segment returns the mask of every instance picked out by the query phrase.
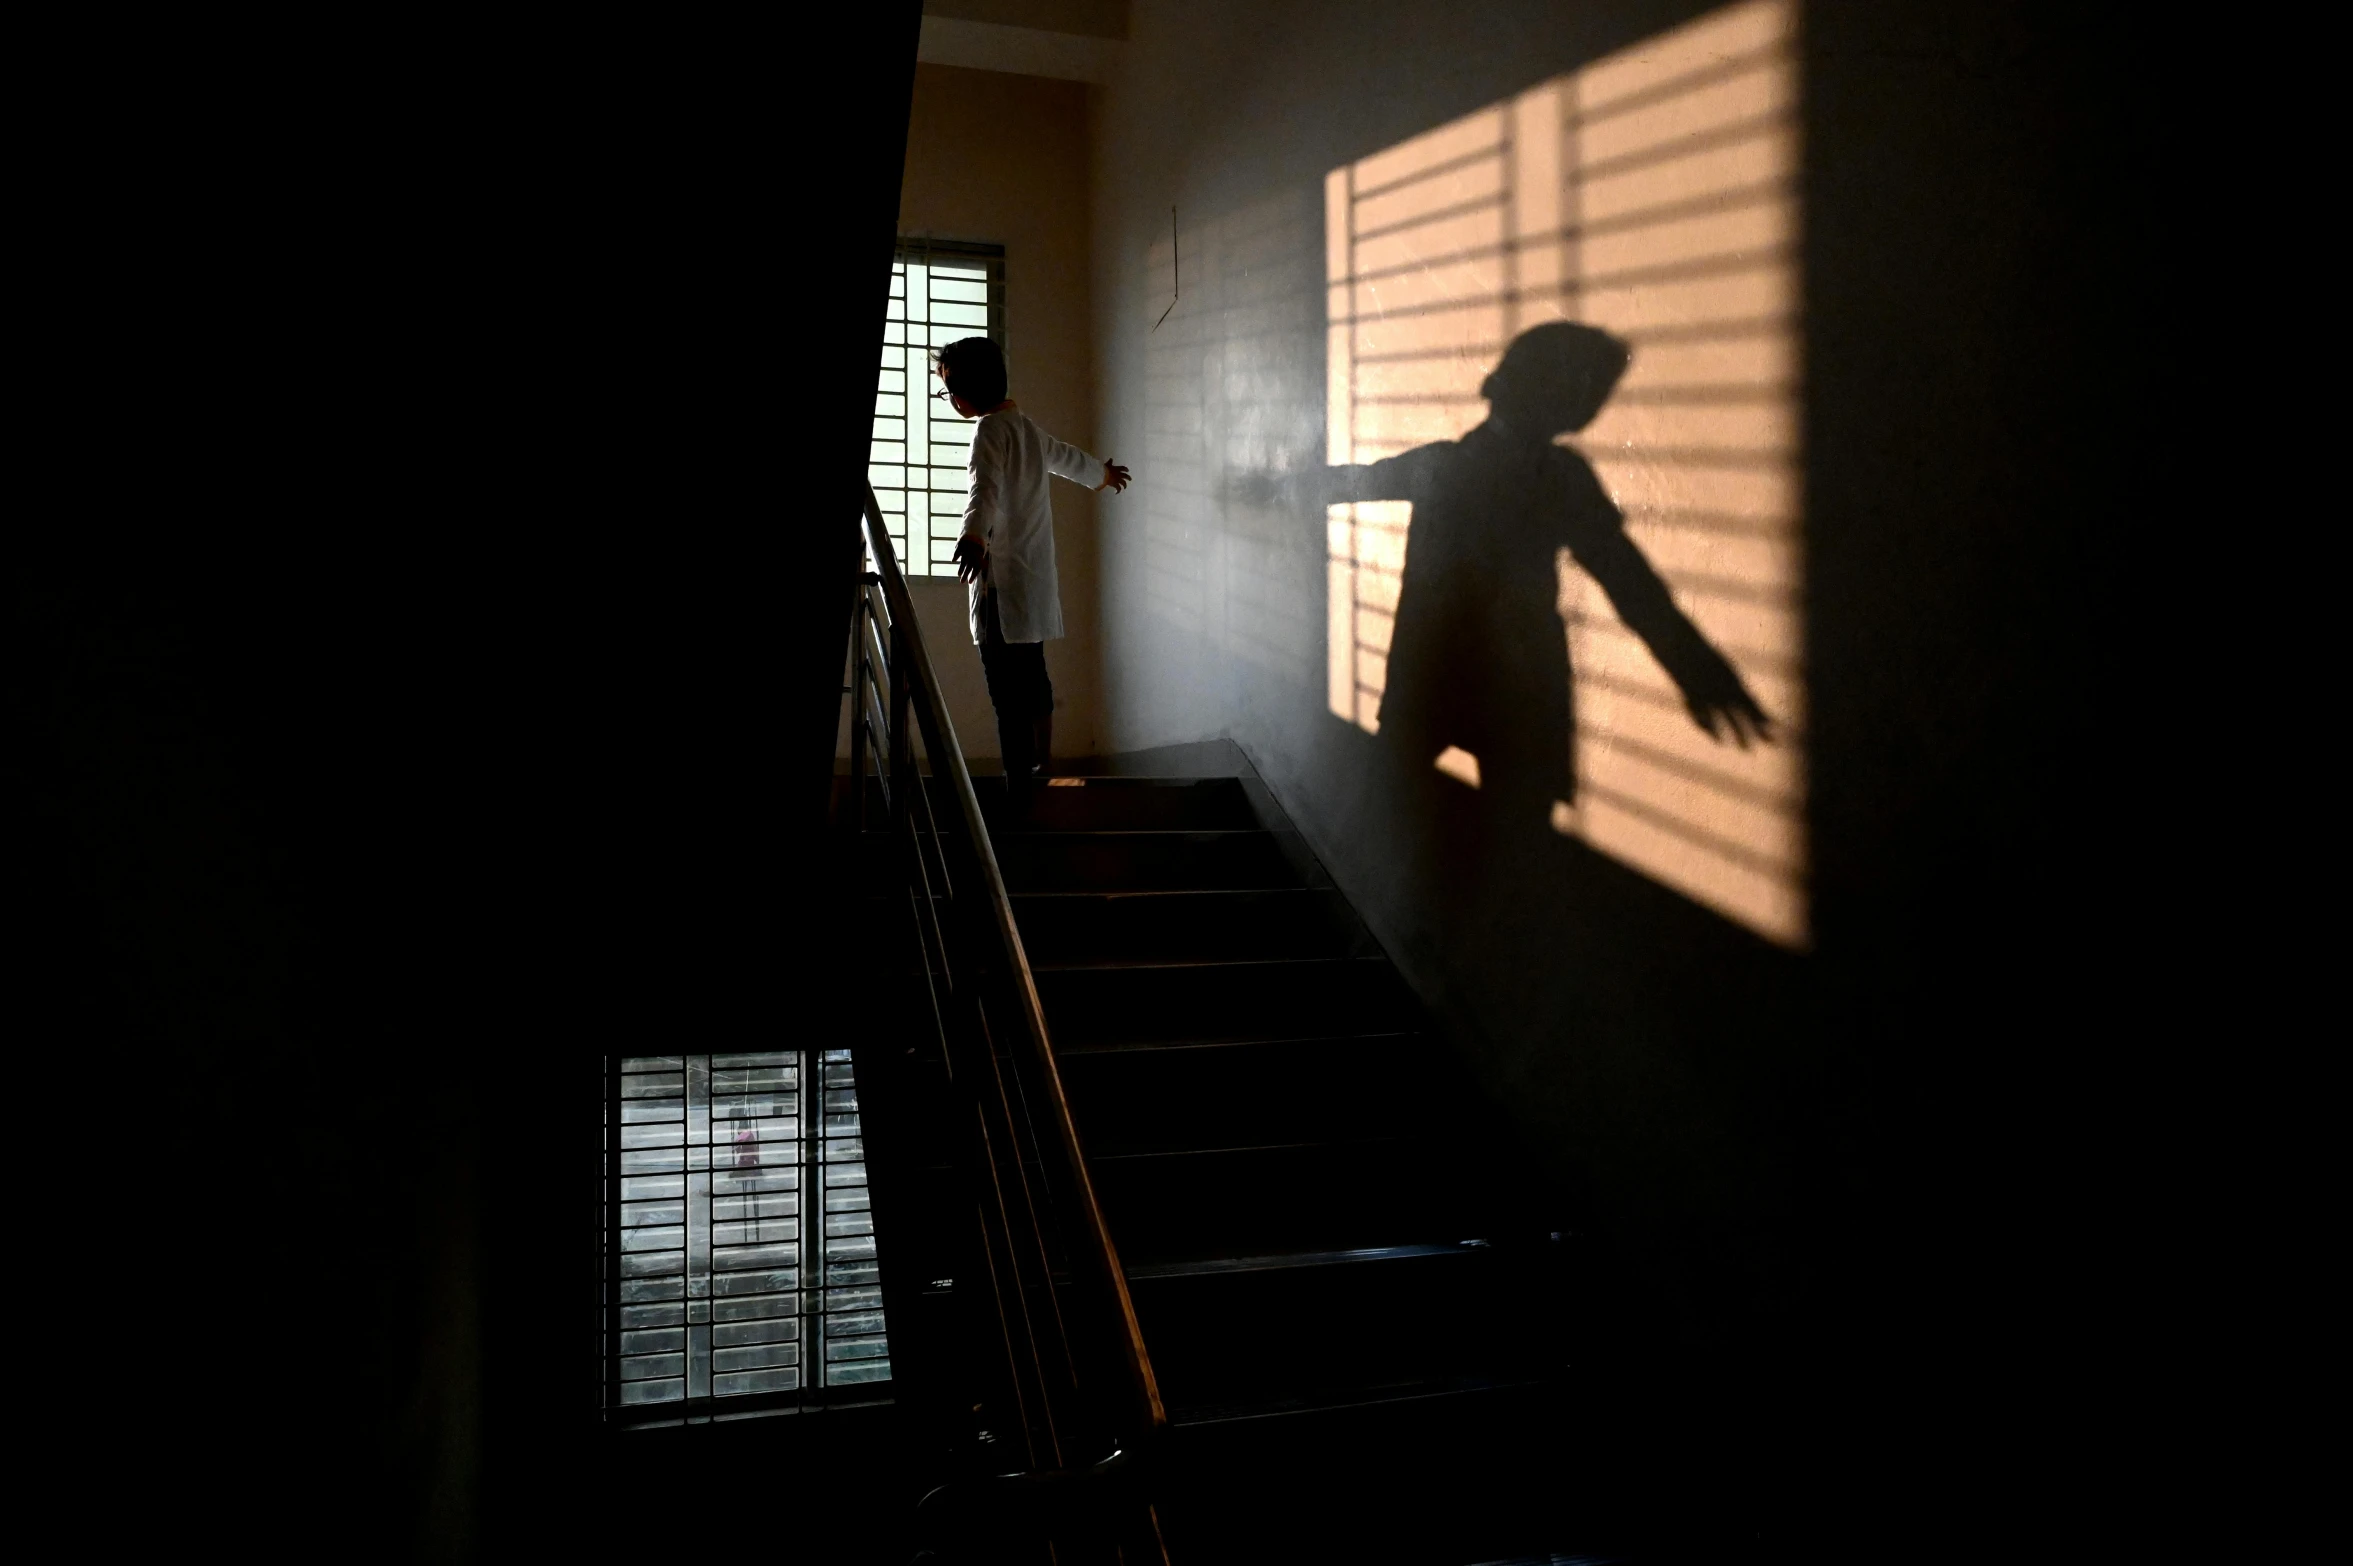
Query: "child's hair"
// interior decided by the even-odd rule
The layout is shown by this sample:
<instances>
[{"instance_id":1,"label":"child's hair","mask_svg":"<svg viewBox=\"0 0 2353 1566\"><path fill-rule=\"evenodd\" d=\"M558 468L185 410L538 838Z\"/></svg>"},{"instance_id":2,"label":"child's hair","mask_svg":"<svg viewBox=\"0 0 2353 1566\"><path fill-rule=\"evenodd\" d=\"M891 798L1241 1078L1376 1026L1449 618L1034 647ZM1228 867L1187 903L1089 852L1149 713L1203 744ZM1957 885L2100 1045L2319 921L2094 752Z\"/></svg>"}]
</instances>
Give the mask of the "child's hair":
<instances>
[{"instance_id":1,"label":"child's hair","mask_svg":"<svg viewBox=\"0 0 2353 1566\"><path fill-rule=\"evenodd\" d=\"M953 395L978 412L987 413L1007 398L1008 378L1003 355L997 343L986 337L967 337L939 349L937 356L942 376Z\"/></svg>"}]
</instances>

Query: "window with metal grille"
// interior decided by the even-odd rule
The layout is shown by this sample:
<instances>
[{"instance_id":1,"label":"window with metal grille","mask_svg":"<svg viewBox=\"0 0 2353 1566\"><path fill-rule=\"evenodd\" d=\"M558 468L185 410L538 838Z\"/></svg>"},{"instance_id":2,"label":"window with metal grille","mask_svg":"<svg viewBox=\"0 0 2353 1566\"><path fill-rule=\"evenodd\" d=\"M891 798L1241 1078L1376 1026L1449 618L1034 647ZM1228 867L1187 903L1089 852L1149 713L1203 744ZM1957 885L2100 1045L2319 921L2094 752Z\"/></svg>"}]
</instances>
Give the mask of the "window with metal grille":
<instances>
[{"instance_id":1,"label":"window with metal grille","mask_svg":"<svg viewBox=\"0 0 2353 1566\"><path fill-rule=\"evenodd\" d=\"M836 1049L626 1057L608 1060L603 1324L606 1415L631 1424L691 1422L801 1409L828 1402L873 1400L891 1374L851 1052Z\"/></svg>"},{"instance_id":2,"label":"window with metal grille","mask_svg":"<svg viewBox=\"0 0 2353 1566\"><path fill-rule=\"evenodd\" d=\"M894 263L870 451L869 478L905 571L910 575L954 575L951 554L960 531L967 489L966 470L974 426L938 397L931 355L935 350L964 337L985 335L1003 344L1003 251L997 247L908 240L900 243Z\"/></svg>"}]
</instances>

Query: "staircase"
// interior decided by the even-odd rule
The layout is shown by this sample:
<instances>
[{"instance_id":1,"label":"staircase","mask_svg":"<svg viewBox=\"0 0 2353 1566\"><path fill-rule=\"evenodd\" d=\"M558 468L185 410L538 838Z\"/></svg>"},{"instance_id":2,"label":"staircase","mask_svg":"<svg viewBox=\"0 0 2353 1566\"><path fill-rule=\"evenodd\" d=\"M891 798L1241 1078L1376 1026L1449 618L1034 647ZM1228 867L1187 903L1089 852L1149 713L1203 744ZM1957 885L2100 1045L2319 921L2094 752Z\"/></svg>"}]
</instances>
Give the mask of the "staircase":
<instances>
[{"instance_id":1,"label":"staircase","mask_svg":"<svg viewBox=\"0 0 2353 1566\"><path fill-rule=\"evenodd\" d=\"M1089 776L1056 778L1016 820L1005 809L1002 779L976 780L1083 1144L1173 1425L1148 1485L1172 1561L1371 1559L1464 1563L1548 1554L1583 1515L1564 1415L1574 1299L1554 1218L1524 1198L1535 1187L1497 1154L1503 1144L1386 958L1238 748L1222 741L1099 761Z\"/></svg>"}]
</instances>

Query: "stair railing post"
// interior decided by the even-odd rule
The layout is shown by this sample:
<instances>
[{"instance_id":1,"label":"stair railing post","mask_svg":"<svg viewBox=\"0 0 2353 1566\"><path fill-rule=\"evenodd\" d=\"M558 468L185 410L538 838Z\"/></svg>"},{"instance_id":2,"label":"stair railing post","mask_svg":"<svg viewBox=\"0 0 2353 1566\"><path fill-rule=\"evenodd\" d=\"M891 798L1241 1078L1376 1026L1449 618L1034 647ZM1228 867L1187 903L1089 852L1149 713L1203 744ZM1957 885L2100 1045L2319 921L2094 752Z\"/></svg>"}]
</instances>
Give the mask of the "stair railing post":
<instances>
[{"instance_id":1,"label":"stair railing post","mask_svg":"<svg viewBox=\"0 0 2353 1566\"><path fill-rule=\"evenodd\" d=\"M891 626L889 734L890 749L892 830L896 836L911 836L913 827L911 789L922 786L915 774L910 718L911 692L908 677L908 660L904 630L895 623Z\"/></svg>"},{"instance_id":2,"label":"stair railing post","mask_svg":"<svg viewBox=\"0 0 2353 1566\"><path fill-rule=\"evenodd\" d=\"M861 576L851 625L852 635L850 654L852 678L849 720L851 753L850 780L852 795L850 822L853 833L862 832L866 826L865 783L868 757L867 728L869 669L866 654L869 613L869 590Z\"/></svg>"}]
</instances>

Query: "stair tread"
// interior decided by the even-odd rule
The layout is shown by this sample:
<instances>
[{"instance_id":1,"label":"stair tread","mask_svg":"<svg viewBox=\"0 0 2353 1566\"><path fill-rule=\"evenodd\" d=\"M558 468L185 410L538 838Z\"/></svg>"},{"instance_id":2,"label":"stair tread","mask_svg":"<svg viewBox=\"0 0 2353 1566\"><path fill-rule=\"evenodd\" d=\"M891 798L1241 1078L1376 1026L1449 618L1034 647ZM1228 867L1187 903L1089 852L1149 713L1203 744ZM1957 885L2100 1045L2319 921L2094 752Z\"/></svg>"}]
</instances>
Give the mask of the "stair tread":
<instances>
[{"instance_id":1,"label":"stair tread","mask_svg":"<svg viewBox=\"0 0 2353 1566\"><path fill-rule=\"evenodd\" d=\"M1077 969L1268 969L1289 964L1342 964L1346 962L1366 962L1362 957L1166 957L1158 962L1085 962L1067 965Z\"/></svg>"},{"instance_id":2,"label":"stair tread","mask_svg":"<svg viewBox=\"0 0 2353 1566\"><path fill-rule=\"evenodd\" d=\"M1253 824L1246 826L1221 827L1105 828L1054 828L1044 829L1022 826L992 833L992 842L1017 843L1047 841L1068 841L1103 838L1172 839L1271 837L1280 835L1272 829Z\"/></svg>"},{"instance_id":3,"label":"stair tread","mask_svg":"<svg viewBox=\"0 0 2353 1566\"><path fill-rule=\"evenodd\" d=\"M1380 1260L1456 1254L1462 1247L1461 1243L1435 1242L1331 1251L1297 1252L1210 1257L1193 1260L1129 1265L1123 1269L1132 1281L1178 1277L1221 1275L1247 1272L1358 1264Z\"/></svg>"},{"instance_id":4,"label":"stair tread","mask_svg":"<svg viewBox=\"0 0 2353 1566\"><path fill-rule=\"evenodd\" d=\"M1039 974L1040 993L1057 1040L1079 1045L1118 1040L1176 1039L1241 1041L1395 1031L1400 1018L1417 1017L1409 995L1385 959L1336 956L1183 963L1159 967L1110 968L1075 966Z\"/></svg>"},{"instance_id":5,"label":"stair tread","mask_svg":"<svg viewBox=\"0 0 2353 1566\"><path fill-rule=\"evenodd\" d=\"M1090 1152L1090 1159L1097 1162L1127 1164L1145 1160L1207 1157L1251 1153L1299 1152L1315 1149L1352 1149L1383 1145L1402 1147L1418 1144L1418 1139L1406 1139L1393 1134L1376 1132L1358 1136L1297 1137L1146 1149L1117 1152Z\"/></svg>"},{"instance_id":6,"label":"stair tread","mask_svg":"<svg viewBox=\"0 0 2353 1566\"><path fill-rule=\"evenodd\" d=\"M1197 959L1187 963L1170 965L1209 969L1260 968L1275 965L1292 965L1303 969L1326 970L1353 969L1366 972L1390 970L1386 958L1350 956L1292 957L1229 959Z\"/></svg>"},{"instance_id":7,"label":"stair tread","mask_svg":"<svg viewBox=\"0 0 2353 1566\"><path fill-rule=\"evenodd\" d=\"M1161 966L1210 961L1257 961L1332 958L1371 953L1372 942L1342 898L1328 888L1296 886L1242 889L1185 887L1130 891L1091 889L1016 894L1013 904L1035 967Z\"/></svg>"},{"instance_id":8,"label":"stair tread","mask_svg":"<svg viewBox=\"0 0 2353 1566\"><path fill-rule=\"evenodd\" d=\"M1370 1044L1396 1040L1423 1040L1426 1036L1417 1032L1391 1030L1356 1033L1313 1032L1283 1036L1191 1039L1185 1038L1141 1040L1128 1042L1066 1043L1058 1036L1054 1042L1057 1059L1139 1056L1209 1050L1252 1050L1275 1047L1318 1044Z\"/></svg>"},{"instance_id":9,"label":"stair tread","mask_svg":"<svg viewBox=\"0 0 2353 1566\"><path fill-rule=\"evenodd\" d=\"M1159 970L1202 967L1213 965L1237 966L1298 961L1297 957L1282 955L1205 957L1189 954L1138 954L1134 955L1092 957L1080 955L1040 958L1033 955L1030 962L1033 970L1075 971L1141 969ZM1025 950L1029 938L1024 934Z\"/></svg>"},{"instance_id":10,"label":"stair tread","mask_svg":"<svg viewBox=\"0 0 2353 1566\"><path fill-rule=\"evenodd\" d=\"M1540 1376L1462 1376L1431 1378L1284 1396L1191 1404L1171 1403L1168 1409L1172 1424L1189 1428L1235 1421L1332 1412L1442 1397L1474 1397L1478 1395L1532 1390L1544 1384Z\"/></svg>"},{"instance_id":11,"label":"stair tread","mask_svg":"<svg viewBox=\"0 0 2353 1566\"><path fill-rule=\"evenodd\" d=\"M1172 889L1267 889L1306 886L1309 881L1280 834L1257 828L1247 830L1055 832L1007 833L995 839L997 857L1011 892Z\"/></svg>"},{"instance_id":12,"label":"stair tread","mask_svg":"<svg viewBox=\"0 0 2353 1566\"><path fill-rule=\"evenodd\" d=\"M1547 1382L1464 1377L1457 1382L1369 1390L1352 1397L1175 1408L1161 1515L1172 1559L1217 1561L1232 1566L1304 1560L1389 1560L1452 1563L1522 1559L1582 1533L1578 1517L1591 1492L1560 1438L1559 1391Z\"/></svg>"},{"instance_id":13,"label":"stair tread","mask_svg":"<svg viewBox=\"0 0 2353 1566\"><path fill-rule=\"evenodd\" d=\"M1035 903L1049 906L1064 902L1098 902L1106 904L1207 899L1254 901L1289 899L1307 901L1331 899L1334 895L1328 888L1302 886L1259 888L1168 888L1048 890L1012 892L1010 896L1016 905Z\"/></svg>"},{"instance_id":14,"label":"stair tread","mask_svg":"<svg viewBox=\"0 0 2353 1566\"><path fill-rule=\"evenodd\" d=\"M1063 1078L1089 1150L1099 1157L1282 1145L1353 1142L1397 1136L1399 1099L1408 1086L1423 1093L1436 1084L1435 1056L1419 1037L1393 1035L1215 1046L1094 1050L1064 1053Z\"/></svg>"},{"instance_id":15,"label":"stair tread","mask_svg":"<svg viewBox=\"0 0 2353 1566\"><path fill-rule=\"evenodd\" d=\"M1475 1237L1514 1223L1512 1215L1460 1167L1424 1155L1419 1140L1383 1139L1360 1142L1261 1147L1095 1160L1098 1193L1122 1255L1145 1262L1223 1254L1334 1251Z\"/></svg>"},{"instance_id":16,"label":"stair tread","mask_svg":"<svg viewBox=\"0 0 2353 1566\"><path fill-rule=\"evenodd\" d=\"M1344 1244L1318 1244L1314 1249L1300 1249L1290 1236L1266 1237L1240 1250L1214 1242L1187 1247L1146 1248L1122 1241L1117 1244L1123 1270L1132 1280L1145 1281L1373 1266L1381 1263L1422 1258L1451 1258L1472 1248L1524 1253L1545 1238L1532 1221L1519 1215L1472 1211L1395 1224L1388 1234Z\"/></svg>"},{"instance_id":17,"label":"stair tread","mask_svg":"<svg viewBox=\"0 0 2353 1566\"><path fill-rule=\"evenodd\" d=\"M1529 1245L1500 1249L1483 1244L1403 1246L1280 1260L1291 1264L1226 1271L1211 1263L1184 1270L1132 1270L1131 1290L1167 1400L1178 1409L1304 1406L1345 1402L1429 1385L1539 1380L1548 1368L1545 1344L1521 1289L1530 1263L1548 1260Z\"/></svg>"}]
</instances>

